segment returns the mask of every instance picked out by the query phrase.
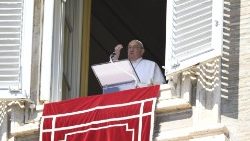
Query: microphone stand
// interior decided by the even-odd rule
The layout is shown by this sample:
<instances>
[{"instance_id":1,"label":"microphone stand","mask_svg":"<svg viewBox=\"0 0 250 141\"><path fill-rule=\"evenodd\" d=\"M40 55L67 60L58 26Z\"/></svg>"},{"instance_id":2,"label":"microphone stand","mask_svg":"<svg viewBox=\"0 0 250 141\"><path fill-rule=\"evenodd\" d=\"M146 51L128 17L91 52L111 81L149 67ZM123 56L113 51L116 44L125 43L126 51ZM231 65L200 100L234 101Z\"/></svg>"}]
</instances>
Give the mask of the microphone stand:
<instances>
[{"instance_id":1,"label":"microphone stand","mask_svg":"<svg viewBox=\"0 0 250 141\"><path fill-rule=\"evenodd\" d=\"M113 59L116 54L114 51L112 54L110 54L109 58L111 63L113 63Z\"/></svg>"}]
</instances>

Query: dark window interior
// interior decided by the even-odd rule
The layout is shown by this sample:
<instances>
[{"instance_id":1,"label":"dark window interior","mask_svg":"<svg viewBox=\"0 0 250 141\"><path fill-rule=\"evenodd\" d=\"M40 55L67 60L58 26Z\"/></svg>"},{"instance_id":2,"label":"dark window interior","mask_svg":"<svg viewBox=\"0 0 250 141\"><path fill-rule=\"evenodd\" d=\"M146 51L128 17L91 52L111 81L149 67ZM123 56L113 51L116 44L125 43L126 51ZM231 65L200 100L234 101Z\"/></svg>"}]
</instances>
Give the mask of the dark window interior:
<instances>
[{"instance_id":1,"label":"dark window interior","mask_svg":"<svg viewBox=\"0 0 250 141\"><path fill-rule=\"evenodd\" d=\"M159 66L164 66L165 54L166 11L166 0L92 0L91 28L90 39L90 66L94 64L104 63L109 61L109 56L113 51L116 44L121 43L125 47L126 47L129 41L133 39L137 39L142 41L146 50L144 57L148 59L153 60L159 64ZM92 71L89 67L89 81L88 92L90 96L95 94L102 93L102 89ZM125 48L122 51L120 58L125 59L127 55L127 49Z\"/></svg>"}]
</instances>

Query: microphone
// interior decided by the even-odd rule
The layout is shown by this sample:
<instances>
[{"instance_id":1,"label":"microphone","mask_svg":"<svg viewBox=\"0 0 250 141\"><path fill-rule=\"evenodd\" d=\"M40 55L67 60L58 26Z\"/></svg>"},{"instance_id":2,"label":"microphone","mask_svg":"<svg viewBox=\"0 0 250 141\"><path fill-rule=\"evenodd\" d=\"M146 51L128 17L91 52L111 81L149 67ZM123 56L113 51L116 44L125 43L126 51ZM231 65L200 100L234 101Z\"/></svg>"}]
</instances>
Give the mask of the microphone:
<instances>
[{"instance_id":1,"label":"microphone","mask_svg":"<svg viewBox=\"0 0 250 141\"><path fill-rule=\"evenodd\" d=\"M116 54L115 52L114 52L110 54L110 62L113 62L114 60L114 58Z\"/></svg>"},{"instance_id":2,"label":"microphone","mask_svg":"<svg viewBox=\"0 0 250 141\"><path fill-rule=\"evenodd\" d=\"M114 57L116 54L114 51L111 55L111 57Z\"/></svg>"}]
</instances>

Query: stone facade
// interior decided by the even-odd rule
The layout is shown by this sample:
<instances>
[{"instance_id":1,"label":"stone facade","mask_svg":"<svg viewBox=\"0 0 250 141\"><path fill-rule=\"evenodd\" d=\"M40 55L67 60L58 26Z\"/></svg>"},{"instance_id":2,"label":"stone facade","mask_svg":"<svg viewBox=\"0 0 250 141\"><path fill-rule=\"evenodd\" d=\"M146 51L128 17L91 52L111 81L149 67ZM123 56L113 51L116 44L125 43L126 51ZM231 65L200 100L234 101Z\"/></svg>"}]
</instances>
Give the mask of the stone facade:
<instances>
[{"instance_id":1,"label":"stone facade","mask_svg":"<svg viewBox=\"0 0 250 141\"><path fill-rule=\"evenodd\" d=\"M172 78L169 84L161 85L161 95L158 100L156 111L156 118L155 125L154 140L159 141L225 141L229 140L236 141L245 141L250 140L250 115L249 117L250 109L250 46L249 48L250 40L250 4L248 0L224 0L224 27L223 54L221 58L216 58L198 66L194 66L191 70L185 72ZM35 141L39 140L39 121L42 113L43 103L39 101L39 85L40 63L42 31L43 19L43 0L35 0L33 40L32 75L31 98L30 102L26 100L20 101L0 101L0 140L5 141Z\"/></svg>"},{"instance_id":2,"label":"stone facade","mask_svg":"<svg viewBox=\"0 0 250 141\"><path fill-rule=\"evenodd\" d=\"M166 112L158 114L156 122L155 138L160 141L171 140L188 140L192 141L197 140L201 141L208 140L225 141L229 140L236 141L245 141L250 140L250 133L248 129L250 128L249 107L249 95L250 85L249 81L250 75L249 71L250 65L250 50L249 46L250 40L250 28L249 24L250 20L250 5L248 0L224 0L224 20L223 53L222 57L201 65L193 69L194 75L189 77L194 77L192 84L192 90L190 95L191 99L190 103L192 107L180 110L172 111L170 113ZM182 85L181 77L179 80L174 83L178 91L187 85Z\"/></svg>"}]
</instances>

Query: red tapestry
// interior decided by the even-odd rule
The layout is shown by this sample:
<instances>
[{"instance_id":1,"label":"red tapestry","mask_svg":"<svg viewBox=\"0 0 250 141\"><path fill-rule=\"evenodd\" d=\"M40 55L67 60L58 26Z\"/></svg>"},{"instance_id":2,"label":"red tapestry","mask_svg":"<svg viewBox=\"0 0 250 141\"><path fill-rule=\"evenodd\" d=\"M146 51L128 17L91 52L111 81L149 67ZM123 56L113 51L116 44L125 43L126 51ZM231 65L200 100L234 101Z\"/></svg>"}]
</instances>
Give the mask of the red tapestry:
<instances>
[{"instance_id":1,"label":"red tapestry","mask_svg":"<svg viewBox=\"0 0 250 141\"><path fill-rule=\"evenodd\" d=\"M113 93L74 99L51 103L45 104L43 114L41 121L40 134L40 141L152 141L154 118L154 113L156 101L159 91L159 85L117 92Z\"/></svg>"}]
</instances>

